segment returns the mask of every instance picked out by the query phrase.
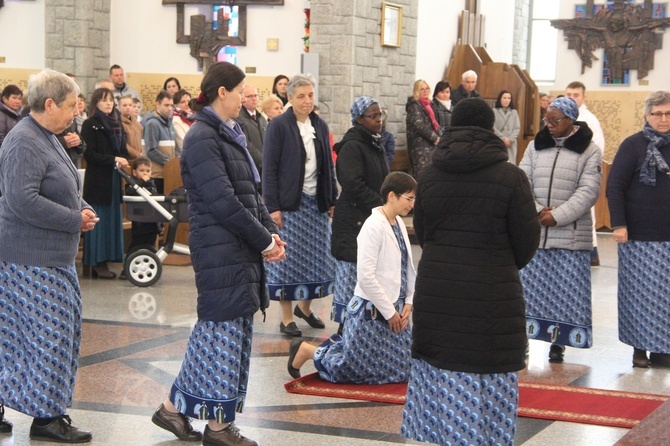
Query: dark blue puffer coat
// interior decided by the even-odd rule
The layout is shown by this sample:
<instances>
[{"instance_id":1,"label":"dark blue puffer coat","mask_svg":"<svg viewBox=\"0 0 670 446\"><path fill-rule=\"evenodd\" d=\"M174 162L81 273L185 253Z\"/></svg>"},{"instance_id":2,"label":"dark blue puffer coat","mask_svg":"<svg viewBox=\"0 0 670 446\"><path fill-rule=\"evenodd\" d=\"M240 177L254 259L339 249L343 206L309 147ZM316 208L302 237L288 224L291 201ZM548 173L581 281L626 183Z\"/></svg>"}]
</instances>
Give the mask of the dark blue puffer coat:
<instances>
[{"instance_id":1,"label":"dark blue puffer coat","mask_svg":"<svg viewBox=\"0 0 670 446\"><path fill-rule=\"evenodd\" d=\"M264 311L269 304L262 253L272 242L272 233L279 233L261 200L250 163L244 148L234 141L224 130L224 122L210 109L205 109L196 115L196 123L191 127L184 140L184 150L181 157L182 178L188 195L190 232L189 241L198 294L197 312L199 320L214 321L226 321L242 316L251 316L260 309Z\"/></svg>"}]
</instances>

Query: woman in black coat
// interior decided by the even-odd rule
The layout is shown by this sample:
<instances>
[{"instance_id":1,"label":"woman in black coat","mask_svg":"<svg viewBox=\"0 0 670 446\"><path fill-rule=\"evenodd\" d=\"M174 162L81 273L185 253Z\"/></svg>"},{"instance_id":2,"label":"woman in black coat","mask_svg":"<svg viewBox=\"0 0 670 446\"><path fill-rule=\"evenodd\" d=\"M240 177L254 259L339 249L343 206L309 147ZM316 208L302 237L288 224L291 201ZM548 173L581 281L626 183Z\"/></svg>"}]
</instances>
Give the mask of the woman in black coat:
<instances>
[{"instance_id":1,"label":"woman in black coat","mask_svg":"<svg viewBox=\"0 0 670 446\"><path fill-rule=\"evenodd\" d=\"M83 264L91 268L92 278L113 279L117 275L108 269L107 262L123 262L123 237L121 201L122 193L120 177L114 170L116 162L122 167L129 167L126 136L120 119L120 115L115 108L113 93L105 88L98 88L93 93L90 104L90 118L83 123L81 135L88 149L83 154L87 164L84 185L84 198L94 209L100 220L93 231L85 233Z\"/></svg>"},{"instance_id":2,"label":"woman in black coat","mask_svg":"<svg viewBox=\"0 0 670 446\"><path fill-rule=\"evenodd\" d=\"M457 435L472 429L477 442L484 444L513 444L518 401L518 371L524 368L526 339L524 298L518 270L531 260L539 243L540 227L529 182L522 170L508 162L505 145L493 132L494 113L483 99L474 98L461 100L453 109L450 131L435 151L431 165L426 167L418 185L414 214L416 236L423 249L417 275L413 318L412 361L403 421L402 433L409 438L446 444L458 443ZM475 422L467 414L477 414L481 422Z\"/></svg>"},{"instance_id":3,"label":"woman in black coat","mask_svg":"<svg viewBox=\"0 0 670 446\"><path fill-rule=\"evenodd\" d=\"M376 99L366 96L356 98L351 108L352 126L334 148L338 155L336 166L337 177L341 187L341 192L335 206L332 225L331 253L337 261L331 320L342 324L346 315L346 306L353 295L356 282L357 237L362 225L369 216L373 208L383 204L380 189L389 170L384 149L380 145L382 122L382 110Z\"/></svg>"},{"instance_id":4,"label":"woman in black coat","mask_svg":"<svg viewBox=\"0 0 670 446\"><path fill-rule=\"evenodd\" d=\"M408 98L406 105L406 120L407 148L413 176L418 179L420 174L423 169L430 161L435 147L439 142L440 126L438 122L430 98L430 86L423 80L419 79L414 84L412 96Z\"/></svg>"}]
</instances>

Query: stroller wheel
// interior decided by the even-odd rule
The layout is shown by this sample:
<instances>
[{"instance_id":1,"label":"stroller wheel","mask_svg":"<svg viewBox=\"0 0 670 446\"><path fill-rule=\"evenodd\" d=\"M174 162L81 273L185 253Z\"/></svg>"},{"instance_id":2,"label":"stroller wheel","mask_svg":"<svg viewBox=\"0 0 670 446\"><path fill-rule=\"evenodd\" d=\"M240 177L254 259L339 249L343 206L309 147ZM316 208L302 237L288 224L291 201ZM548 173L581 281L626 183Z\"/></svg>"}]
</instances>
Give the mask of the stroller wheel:
<instances>
[{"instance_id":1,"label":"stroller wheel","mask_svg":"<svg viewBox=\"0 0 670 446\"><path fill-rule=\"evenodd\" d=\"M133 285L143 287L151 286L159 280L162 273L162 263L155 253L148 249L140 249L127 256L125 263L125 269L127 278Z\"/></svg>"}]
</instances>

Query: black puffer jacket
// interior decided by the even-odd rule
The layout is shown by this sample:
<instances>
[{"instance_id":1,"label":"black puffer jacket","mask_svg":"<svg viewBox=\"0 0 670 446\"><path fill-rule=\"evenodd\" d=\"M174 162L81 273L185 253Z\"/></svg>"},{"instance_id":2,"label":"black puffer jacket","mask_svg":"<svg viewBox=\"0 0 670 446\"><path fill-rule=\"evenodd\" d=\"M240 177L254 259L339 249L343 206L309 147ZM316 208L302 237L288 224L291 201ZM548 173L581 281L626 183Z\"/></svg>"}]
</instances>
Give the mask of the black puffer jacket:
<instances>
[{"instance_id":1,"label":"black puffer jacket","mask_svg":"<svg viewBox=\"0 0 670 446\"><path fill-rule=\"evenodd\" d=\"M526 343L524 299L518 271L532 259L539 241L540 227L529 182L521 169L508 162L505 145L493 132L474 127L452 127L434 153L432 163L426 167L418 186L414 217L416 235L424 251L419 264L415 293L412 355L442 369L474 373L500 373L523 369Z\"/></svg>"},{"instance_id":2,"label":"black puffer jacket","mask_svg":"<svg viewBox=\"0 0 670 446\"><path fill-rule=\"evenodd\" d=\"M342 189L336 204L332 224L331 253L338 260L350 262L356 262L357 254L357 245L356 238L362 226L374 207L381 206L383 202L380 192L381 187L385 178L389 171L385 152L371 133L360 125L356 124L347 131L342 140L336 144L334 148L338 155L336 166L337 177Z\"/></svg>"}]
</instances>

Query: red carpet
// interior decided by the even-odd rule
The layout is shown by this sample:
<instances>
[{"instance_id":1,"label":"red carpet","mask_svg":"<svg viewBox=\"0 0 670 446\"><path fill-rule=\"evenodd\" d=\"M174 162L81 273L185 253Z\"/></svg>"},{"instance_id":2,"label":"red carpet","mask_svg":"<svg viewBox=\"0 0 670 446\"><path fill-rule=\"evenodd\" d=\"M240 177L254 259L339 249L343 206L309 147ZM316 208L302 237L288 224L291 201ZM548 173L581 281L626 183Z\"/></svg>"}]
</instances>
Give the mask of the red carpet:
<instances>
[{"instance_id":1,"label":"red carpet","mask_svg":"<svg viewBox=\"0 0 670 446\"><path fill-rule=\"evenodd\" d=\"M518 412L519 416L526 417L630 428L636 425L670 397L669 396L605 390L578 387L522 382L520 386L520 406ZM286 383L285 387L288 392L293 393L398 404L404 404L406 384L367 385L343 384L334 384L322 380L314 373Z\"/></svg>"}]
</instances>

